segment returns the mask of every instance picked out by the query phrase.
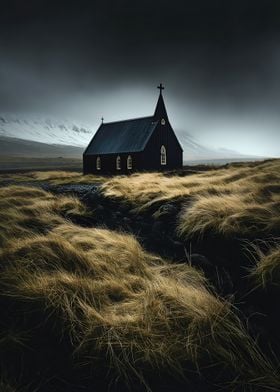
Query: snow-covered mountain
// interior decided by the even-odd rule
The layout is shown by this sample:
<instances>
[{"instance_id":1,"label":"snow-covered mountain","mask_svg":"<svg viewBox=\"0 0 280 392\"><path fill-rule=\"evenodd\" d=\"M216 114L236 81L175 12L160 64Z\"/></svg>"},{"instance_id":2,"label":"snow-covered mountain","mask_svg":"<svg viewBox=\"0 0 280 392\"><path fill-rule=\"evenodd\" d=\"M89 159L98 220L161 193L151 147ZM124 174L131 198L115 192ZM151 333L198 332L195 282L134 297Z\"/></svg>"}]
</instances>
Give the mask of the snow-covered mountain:
<instances>
[{"instance_id":1,"label":"snow-covered mountain","mask_svg":"<svg viewBox=\"0 0 280 392\"><path fill-rule=\"evenodd\" d=\"M195 138L188 134L183 131L178 131L177 134L181 144L184 151L184 159L187 163L187 161L206 161L224 159L242 159L247 157L233 150L222 148L216 149L208 147L196 142ZM251 158L250 156L246 158Z\"/></svg>"},{"instance_id":2,"label":"snow-covered mountain","mask_svg":"<svg viewBox=\"0 0 280 392\"><path fill-rule=\"evenodd\" d=\"M49 118L45 119L39 118L26 118L13 115L0 115L0 136L28 140L48 144L57 144L77 146L83 147L87 145L92 137L95 130L90 129L88 125L78 124L68 121L61 121Z\"/></svg>"},{"instance_id":3,"label":"snow-covered mountain","mask_svg":"<svg viewBox=\"0 0 280 392\"><path fill-rule=\"evenodd\" d=\"M26 118L22 115L0 115L0 142L2 145L0 152L5 155L18 153L21 151L25 155L32 151L32 155L40 153L49 154L52 156L60 155L65 156L64 149L68 156L70 151L72 155L78 156L87 145L97 129L88 125L78 123L74 123L68 120L63 121L49 118L30 117ZM247 157L239 153L225 148L221 149L214 149L203 145L197 142L194 137L182 130L176 131L184 151L184 161L198 161L224 159L242 159ZM63 146L67 147L66 150Z\"/></svg>"},{"instance_id":4,"label":"snow-covered mountain","mask_svg":"<svg viewBox=\"0 0 280 392\"><path fill-rule=\"evenodd\" d=\"M0 157L2 158L6 156L11 157L38 158L70 158L81 159L84 149L83 147L59 144L52 144L42 143L34 141L15 138L10 137L0 136Z\"/></svg>"}]
</instances>

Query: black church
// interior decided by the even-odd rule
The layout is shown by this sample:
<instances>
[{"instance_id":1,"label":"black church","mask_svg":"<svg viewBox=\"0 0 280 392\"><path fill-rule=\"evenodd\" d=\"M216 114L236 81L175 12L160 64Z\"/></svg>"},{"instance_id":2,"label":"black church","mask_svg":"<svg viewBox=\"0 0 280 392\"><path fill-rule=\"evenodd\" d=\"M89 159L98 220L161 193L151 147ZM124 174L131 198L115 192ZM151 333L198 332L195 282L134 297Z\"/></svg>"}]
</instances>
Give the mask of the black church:
<instances>
[{"instance_id":1,"label":"black church","mask_svg":"<svg viewBox=\"0 0 280 392\"><path fill-rule=\"evenodd\" d=\"M106 123L102 122L96 133L90 142L83 155L83 168L84 174L125 174L138 171L162 171L182 168L183 161L183 150L179 142L169 121L163 98L162 91L164 88L161 83L159 87L160 92L154 115L146 117Z\"/></svg>"}]
</instances>

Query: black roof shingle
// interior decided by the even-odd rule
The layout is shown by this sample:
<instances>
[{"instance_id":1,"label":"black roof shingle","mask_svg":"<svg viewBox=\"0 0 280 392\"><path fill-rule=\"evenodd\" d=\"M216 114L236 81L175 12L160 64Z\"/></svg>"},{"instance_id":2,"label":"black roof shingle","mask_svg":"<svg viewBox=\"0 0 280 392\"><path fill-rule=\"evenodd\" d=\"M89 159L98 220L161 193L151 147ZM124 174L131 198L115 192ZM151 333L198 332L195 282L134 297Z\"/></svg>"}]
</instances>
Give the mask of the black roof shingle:
<instances>
[{"instance_id":1,"label":"black roof shingle","mask_svg":"<svg viewBox=\"0 0 280 392\"><path fill-rule=\"evenodd\" d=\"M126 153L143 151L149 139L158 123L153 116L108 123L102 123L85 151L85 155L97 154L97 155L117 153Z\"/></svg>"}]
</instances>

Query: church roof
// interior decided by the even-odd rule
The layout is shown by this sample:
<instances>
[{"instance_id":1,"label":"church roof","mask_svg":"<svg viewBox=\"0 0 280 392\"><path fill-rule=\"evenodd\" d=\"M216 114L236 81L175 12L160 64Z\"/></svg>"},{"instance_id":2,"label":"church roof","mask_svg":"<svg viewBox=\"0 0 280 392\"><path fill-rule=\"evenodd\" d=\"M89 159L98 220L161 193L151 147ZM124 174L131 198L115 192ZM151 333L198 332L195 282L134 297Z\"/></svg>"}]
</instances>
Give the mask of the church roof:
<instances>
[{"instance_id":1,"label":"church roof","mask_svg":"<svg viewBox=\"0 0 280 392\"><path fill-rule=\"evenodd\" d=\"M96 154L98 155L116 153L125 153L143 151L149 139L158 123L153 116L133 119L107 123L102 123L94 136L84 154Z\"/></svg>"}]
</instances>

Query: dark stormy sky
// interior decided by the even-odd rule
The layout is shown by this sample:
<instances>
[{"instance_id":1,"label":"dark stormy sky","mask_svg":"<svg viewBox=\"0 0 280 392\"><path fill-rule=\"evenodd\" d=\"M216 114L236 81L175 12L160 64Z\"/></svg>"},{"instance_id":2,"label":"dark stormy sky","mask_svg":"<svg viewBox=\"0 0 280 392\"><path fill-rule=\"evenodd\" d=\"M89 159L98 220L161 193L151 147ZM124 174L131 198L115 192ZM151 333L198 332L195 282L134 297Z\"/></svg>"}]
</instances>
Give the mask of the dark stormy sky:
<instances>
[{"instance_id":1,"label":"dark stormy sky","mask_svg":"<svg viewBox=\"0 0 280 392\"><path fill-rule=\"evenodd\" d=\"M0 113L37 114L86 122L95 130L103 114L105 121L148 115L153 112L158 93L155 87L161 81L167 86L164 92L170 119L175 129L191 134L204 145L236 150L242 153L266 156L280 156L280 0L143 0L139 1L127 0L78 1L60 0L10 0L1 3L0 18Z\"/></svg>"}]
</instances>

